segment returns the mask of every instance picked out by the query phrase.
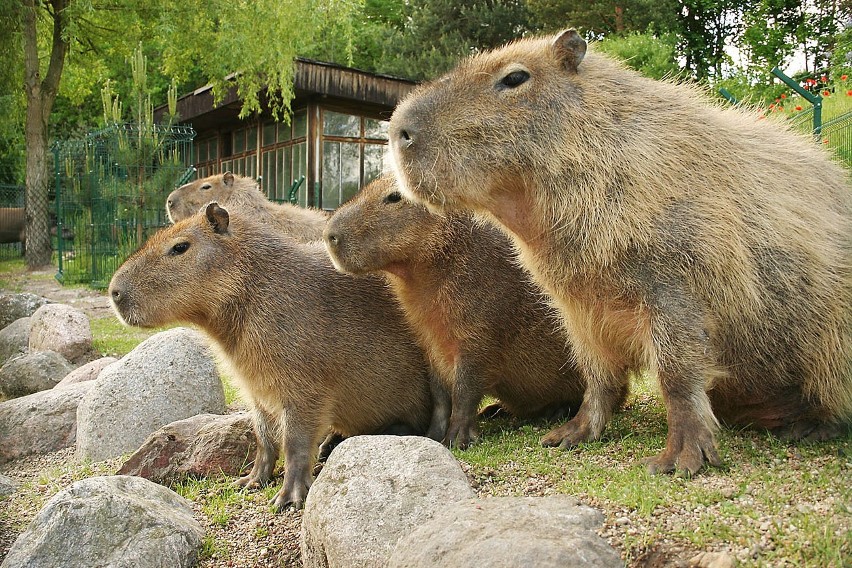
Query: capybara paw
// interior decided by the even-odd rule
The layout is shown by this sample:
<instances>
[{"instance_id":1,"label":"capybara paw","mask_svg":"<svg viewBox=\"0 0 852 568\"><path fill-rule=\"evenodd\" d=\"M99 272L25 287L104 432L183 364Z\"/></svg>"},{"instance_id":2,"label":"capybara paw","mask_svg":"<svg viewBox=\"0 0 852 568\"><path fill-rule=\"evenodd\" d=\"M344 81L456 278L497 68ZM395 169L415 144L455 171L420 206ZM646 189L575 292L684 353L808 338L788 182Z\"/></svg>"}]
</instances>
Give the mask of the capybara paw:
<instances>
[{"instance_id":1,"label":"capybara paw","mask_svg":"<svg viewBox=\"0 0 852 568\"><path fill-rule=\"evenodd\" d=\"M576 420L571 420L549 432L541 438L541 445L547 447L559 447L565 449L574 447L582 443L590 440L590 430L585 424Z\"/></svg>"},{"instance_id":2,"label":"capybara paw","mask_svg":"<svg viewBox=\"0 0 852 568\"><path fill-rule=\"evenodd\" d=\"M821 442L836 438L843 434L844 428L840 425L831 423L819 422L808 420L800 420L772 430L773 434L785 441Z\"/></svg>"},{"instance_id":3,"label":"capybara paw","mask_svg":"<svg viewBox=\"0 0 852 568\"><path fill-rule=\"evenodd\" d=\"M668 447L657 456L646 458L642 461L647 465L649 473L654 474L676 473L690 476L696 474L703 466L705 461L715 467L721 467L723 463L719 455L712 435L702 441L688 440L674 448Z\"/></svg>"},{"instance_id":4,"label":"capybara paw","mask_svg":"<svg viewBox=\"0 0 852 568\"><path fill-rule=\"evenodd\" d=\"M299 484L289 490L283 488L269 501L274 507L276 512L281 512L287 509L291 509L298 510L303 508L306 496L309 488L303 484Z\"/></svg>"},{"instance_id":5,"label":"capybara paw","mask_svg":"<svg viewBox=\"0 0 852 568\"><path fill-rule=\"evenodd\" d=\"M234 486L245 488L260 488L266 486L269 482L269 478L264 479L260 476L253 474L248 474L250 475L242 476L233 482Z\"/></svg>"},{"instance_id":6,"label":"capybara paw","mask_svg":"<svg viewBox=\"0 0 852 568\"><path fill-rule=\"evenodd\" d=\"M464 425L454 426L452 424L442 442L447 448L455 448L463 450L468 448L478 437L478 433L475 426L468 426Z\"/></svg>"}]
</instances>

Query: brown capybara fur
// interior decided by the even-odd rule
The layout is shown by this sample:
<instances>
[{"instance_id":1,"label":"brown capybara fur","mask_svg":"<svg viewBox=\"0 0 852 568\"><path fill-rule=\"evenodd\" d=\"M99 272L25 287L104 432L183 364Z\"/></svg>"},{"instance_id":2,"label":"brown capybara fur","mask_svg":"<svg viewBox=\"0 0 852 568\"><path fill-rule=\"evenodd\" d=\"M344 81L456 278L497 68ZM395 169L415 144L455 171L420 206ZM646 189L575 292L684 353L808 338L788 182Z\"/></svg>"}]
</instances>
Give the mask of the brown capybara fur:
<instances>
[{"instance_id":1,"label":"brown capybara fur","mask_svg":"<svg viewBox=\"0 0 852 568\"><path fill-rule=\"evenodd\" d=\"M852 193L846 173L816 144L743 108L723 108L705 99L695 87L647 79L600 54L586 52L586 44L573 29L554 36L525 39L465 61L441 79L417 88L397 107L389 125L394 169L404 192L436 208L474 210L501 226L515 242L521 261L558 307L588 387L576 417L542 438L545 445L570 446L600 437L632 370L648 369L658 380L667 410L668 434L665 451L647 461L651 472L698 471L705 461L720 464L715 438L717 418L726 423L765 427L794 438L823 439L843 432L852 418Z\"/></svg>"},{"instance_id":2,"label":"brown capybara fur","mask_svg":"<svg viewBox=\"0 0 852 568\"><path fill-rule=\"evenodd\" d=\"M276 507L302 506L310 484L316 449L330 429L345 436L388 431L423 434L428 427L432 409L427 364L389 290L380 277L357 278L336 272L321 243L302 244L244 211L231 214L213 202L197 214L155 234L115 272L108 290L115 310L126 324L151 328L178 321L197 325L220 351L244 397L252 406L259 449L251 472L236 483L253 487L270 481L282 443L286 469L283 486L274 499Z\"/></svg>"},{"instance_id":3,"label":"brown capybara fur","mask_svg":"<svg viewBox=\"0 0 852 568\"><path fill-rule=\"evenodd\" d=\"M310 242L320 240L328 215L325 211L311 208L304 208L288 203L277 203L269 200L254 179L226 172L194 181L177 188L167 197L166 212L173 223L191 216L198 212L202 207L213 201L231 210L237 207L250 211L258 218L277 227L285 233L302 242Z\"/></svg>"},{"instance_id":4,"label":"brown capybara fur","mask_svg":"<svg viewBox=\"0 0 852 568\"><path fill-rule=\"evenodd\" d=\"M327 249L337 269L356 274L379 271L385 275L429 361L433 372L450 395L449 407L436 401L429 436L464 449L476 435L476 412L484 394L497 397L505 409L518 416L526 417L560 409L576 412L582 402L584 389L556 315L514 260L511 244L502 232L489 225L478 224L467 214L432 215L421 205L402 199L394 179L386 175L372 182L330 217L324 236Z\"/></svg>"}]
</instances>

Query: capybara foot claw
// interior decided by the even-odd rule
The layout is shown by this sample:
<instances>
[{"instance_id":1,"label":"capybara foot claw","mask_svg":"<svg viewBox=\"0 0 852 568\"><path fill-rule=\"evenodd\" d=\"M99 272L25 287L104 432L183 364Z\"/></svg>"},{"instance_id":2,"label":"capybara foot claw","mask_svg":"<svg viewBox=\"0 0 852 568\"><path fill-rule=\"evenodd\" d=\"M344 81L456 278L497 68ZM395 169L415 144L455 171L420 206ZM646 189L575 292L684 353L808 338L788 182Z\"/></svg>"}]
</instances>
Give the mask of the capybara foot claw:
<instances>
[{"instance_id":1,"label":"capybara foot claw","mask_svg":"<svg viewBox=\"0 0 852 568\"><path fill-rule=\"evenodd\" d=\"M478 439L478 432L475 426L468 426L462 425L455 427L451 425L446 435L442 441L443 445L449 448L456 448L462 450L466 449L474 442Z\"/></svg>"},{"instance_id":2,"label":"capybara foot claw","mask_svg":"<svg viewBox=\"0 0 852 568\"><path fill-rule=\"evenodd\" d=\"M694 442L690 444L686 444L678 450L672 450L668 448L658 455L641 460L647 465L649 473L656 474L674 473L678 475L692 476L698 472L706 462L715 467L721 467L723 463L712 440L708 443L703 444Z\"/></svg>"},{"instance_id":3,"label":"capybara foot claw","mask_svg":"<svg viewBox=\"0 0 852 568\"><path fill-rule=\"evenodd\" d=\"M262 487L267 483L262 482L258 477L252 475L248 475L239 478L233 482L234 486L242 488L254 489Z\"/></svg>"},{"instance_id":4,"label":"capybara foot claw","mask_svg":"<svg viewBox=\"0 0 852 568\"><path fill-rule=\"evenodd\" d=\"M274 506L276 512L281 512L288 509L298 510L304 508L305 499L307 492L307 487L295 488L287 492L283 488L270 500L270 504Z\"/></svg>"},{"instance_id":5,"label":"capybara foot claw","mask_svg":"<svg viewBox=\"0 0 852 568\"><path fill-rule=\"evenodd\" d=\"M589 440L589 434L588 429L576 424L574 419L552 430L540 439L541 445L547 447L558 447L565 449L575 447L581 443Z\"/></svg>"}]
</instances>

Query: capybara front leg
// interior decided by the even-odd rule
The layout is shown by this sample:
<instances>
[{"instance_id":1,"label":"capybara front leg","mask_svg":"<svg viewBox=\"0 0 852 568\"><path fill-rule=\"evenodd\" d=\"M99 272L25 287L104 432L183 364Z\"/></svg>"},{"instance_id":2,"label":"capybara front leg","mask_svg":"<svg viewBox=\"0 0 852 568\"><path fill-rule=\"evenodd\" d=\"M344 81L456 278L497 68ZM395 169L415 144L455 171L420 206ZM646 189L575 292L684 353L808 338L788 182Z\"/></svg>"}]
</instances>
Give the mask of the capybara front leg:
<instances>
[{"instance_id":1,"label":"capybara front leg","mask_svg":"<svg viewBox=\"0 0 852 568\"><path fill-rule=\"evenodd\" d=\"M426 436L436 441L442 441L447 431L452 408L451 396L441 378L432 369L429 374L430 382L430 389L432 397L433 410L429 428Z\"/></svg>"},{"instance_id":2,"label":"capybara front leg","mask_svg":"<svg viewBox=\"0 0 852 568\"><path fill-rule=\"evenodd\" d=\"M703 328L699 310L687 295L662 288L658 291L659 308L652 314L651 327L655 351L652 366L656 372L667 411L668 432L665 450L658 455L645 460L651 473L683 472L692 475L702 468L705 460L715 467L721 465L714 434L717 424L706 390L715 377L722 374L716 363L715 350L708 334Z\"/></svg>"},{"instance_id":3,"label":"capybara front leg","mask_svg":"<svg viewBox=\"0 0 852 568\"><path fill-rule=\"evenodd\" d=\"M465 449L478 438L478 431L476 422L477 410L483 395L483 391L476 371L467 365L459 364L455 375L452 391L452 408L448 429L443 441L444 446Z\"/></svg>"},{"instance_id":4,"label":"capybara front leg","mask_svg":"<svg viewBox=\"0 0 852 568\"><path fill-rule=\"evenodd\" d=\"M322 434L321 430L313 416L308 412L293 408L288 408L285 413L283 426L284 432L284 439L285 473L282 487L271 501L278 512L288 507L298 509L302 508L312 481L312 471L314 451Z\"/></svg>"},{"instance_id":5,"label":"capybara front leg","mask_svg":"<svg viewBox=\"0 0 852 568\"><path fill-rule=\"evenodd\" d=\"M280 437L278 432L277 421L274 416L264 409L256 406L252 413L255 434L257 439L257 448L253 466L249 474L240 478L234 482L236 486L254 488L266 486L271 479L279 454Z\"/></svg>"},{"instance_id":6,"label":"capybara front leg","mask_svg":"<svg viewBox=\"0 0 852 568\"><path fill-rule=\"evenodd\" d=\"M548 447L557 446L564 449L574 447L581 443L598 439L615 410L623 403L628 387L627 376L623 374L615 374L604 371L597 370L587 376L597 375L592 379L587 381L588 385L581 405L575 416L563 425L552 430L541 438L541 445Z\"/></svg>"}]
</instances>

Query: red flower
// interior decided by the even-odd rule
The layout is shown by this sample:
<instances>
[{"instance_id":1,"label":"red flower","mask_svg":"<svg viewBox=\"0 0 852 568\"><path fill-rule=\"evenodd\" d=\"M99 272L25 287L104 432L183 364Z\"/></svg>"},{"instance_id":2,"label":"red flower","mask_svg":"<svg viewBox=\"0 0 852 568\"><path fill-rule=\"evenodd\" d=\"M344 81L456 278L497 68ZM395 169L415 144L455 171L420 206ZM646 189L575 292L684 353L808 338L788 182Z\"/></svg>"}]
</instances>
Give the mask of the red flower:
<instances>
[{"instance_id":1,"label":"red flower","mask_svg":"<svg viewBox=\"0 0 852 568\"><path fill-rule=\"evenodd\" d=\"M852 96L852 90L847 91L847 96Z\"/></svg>"},{"instance_id":2,"label":"red flower","mask_svg":"<svg viewBox=\"0 0 852 568\"><path fill-rule=\"evenodd\" d=\"M828 90L824 90L822 94L823 94L824 97L826 97L830 96L830 92Z\"/></svg>"},{"instance_id":3,"label":"red flower","mask_svg":"<svg viewBox=\"0 0 852 568\"><path fill-rule=\"evenodd\" d=\"M829 143L829 139L828 138L824 138L826 139L823 139L822 143L824 144L828 144Z\"/></svg>"},{"instance_id":4,"label":"red flower","mask_svg":"<svg viewBox=\"0 0 852 568\"><path fill-rule=\"evenodd\" d=\"M841 80L844 81L846 81L848 77L845 73L844 75L841 76Z\"/></svg>"},{"instance_id":5,"label":"red flower","mask_svg":"<svg viewBox=\"0 0 852 568\"><path fill-rule=\"evenodd\" d=\"M795 108L796 111L801 111L802 109L803 108L799 105L798 104Z\"/></svg>"},{"instance_id":6,"label":"red flower","mask_svg":"<svg viewBox=\"0 0 852 568\"><path fill-rule=\"evenodd\" d=\"M782 93L780 96L781 99L786 99L787 95Z\"/></svg>"},{"instance_id":7,"label":"red flower","mask_svg":"<svg viewBox=\"0 0 852 568\"><path fill-rule=\"evenodd\" d=\"M827 77L826 75L822 75L820 79L823 83L827 82Z\"/></svg>"}]
</instances>

